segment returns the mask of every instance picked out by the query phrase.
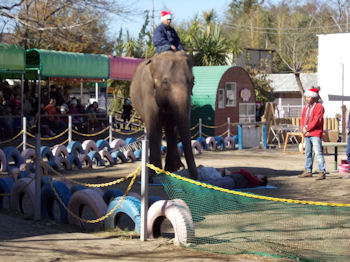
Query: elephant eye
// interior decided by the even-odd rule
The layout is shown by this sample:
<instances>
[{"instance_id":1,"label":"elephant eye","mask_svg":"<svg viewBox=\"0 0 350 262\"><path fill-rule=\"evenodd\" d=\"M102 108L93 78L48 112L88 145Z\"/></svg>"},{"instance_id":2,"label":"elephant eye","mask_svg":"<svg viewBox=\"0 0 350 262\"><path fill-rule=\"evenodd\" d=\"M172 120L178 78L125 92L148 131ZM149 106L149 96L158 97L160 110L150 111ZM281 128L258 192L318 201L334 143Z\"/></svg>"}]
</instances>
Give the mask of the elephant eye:
<instances>
[{"instance_id":1,"label":"elephant eye","mask_svg":"<svg viewBox=\"0 0 350 262\"><path fill-rule=\"evenodd\" d=\"M169 87L169 83L167 79L166 78L162 80L161 85L165 87Z\"/></svg>"}]
</instances>

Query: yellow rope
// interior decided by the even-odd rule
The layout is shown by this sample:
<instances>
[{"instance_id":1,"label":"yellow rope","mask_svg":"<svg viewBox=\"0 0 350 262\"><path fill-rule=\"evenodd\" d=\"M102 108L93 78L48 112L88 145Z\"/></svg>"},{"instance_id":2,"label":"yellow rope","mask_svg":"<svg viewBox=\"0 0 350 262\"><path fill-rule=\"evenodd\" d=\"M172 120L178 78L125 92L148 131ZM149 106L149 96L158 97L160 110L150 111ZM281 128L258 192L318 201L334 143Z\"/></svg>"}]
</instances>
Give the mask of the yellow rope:
<instances>
[{"instance_id":1,"label":"yellow rope","mask_svg":"<svg viewBox=\"0 0 350 262\"><path fill-rule=\"evenodd\" d=\"M193 130L199 126L199 123L196 124L196 125L190 128L191 132Z\"/></svg>"},{"instance_id":2,"label":"yellow rope","mask_svg":"<svg viewBox=\"0 0 350 262\"><path fill-rule=\"evenodd\" d=\"M197 138L195 137L198 136L199 132L200 131L197 131L192 137L191 135L191 139Z\"/></svg>"},{"instance_id":3,"label":"yellow rope","mask_svg":"<svg viewBox=\"0 0 350 262\"><path fill-rule=\"evenodd\" d=\"M24 143L23 141L22 143L21 143L17 146L16 147L17 149L21 147Z\"/></svg>"},{"instance_id":4,"label":"yellow rope","mask_svg":"<svg viewBox=\"0 0 350 262\"><path fill-rule=\"evenodd\" d=\"M41 140L45 140L45 141L57 139L57 138L62 136L63 135L68 132L68 129L66 129L66 130L59 134L55 136L47 138L43 138L45 137L40 138Z\"/></svg>"},{"instance_id":5,"label":"yellow rope","mask_svg":"<svg viewBox=\"0 0 350 262\"><path fill-rule=\"evenodd\" d=\"M52 149L56 146L59 145L63 145L69 141L69 139L66 139L66 140L59 144L53 145L55 146L50 147L50 149Z\"/></svg>"},{"instance_id":6,"label":"yellow rope","mask_svg":"<svg viewBox=\"0 0 350 262\"><path fill-rule=\"evenodd\" d=\"M80 217L70 210L64 203L58 194L53 185L51 180L48 180L53 191L56 196L57 199L60 203L66 210L67 212L75 218L85 223L89 223L91 224L100 222L104 220L110 216L119 206L125 198L134 183L135 180L138 172L136 172L137 170L132 173L133 175L132 179L129 185L121 199L115 207L109 212L105 215L99 218L92 220L87 220Z\"/></svg>"},{"instance_id":7,"label":"yellow rope","mask_svg":"<svg viewBox=\"0 0 350 262\"><path fill-rule=\"evenodd\" d=\"M32 177L30 181L21 188L14 192L11 191L11 193L0 193L0 196L4 197L9 196L11 196L17 194L21 192L27 187L31 184L30 183L34 180L34 177Z\"/></svg>"},{"instance_id":8,"label":"yellow rope","mask_svg":"<svg viewBox=\"0 0 350 262\"><path fill-rule=\"evenodd\" d=\"M26 146L36 149L34 148L36 147L28 143L26 143Z\"/></svg>"},{"instance_id":9,"label":"yellow rope","mask_svg":"<svg viewBox=\"0 0 350 262\"><path fill-rule=\"evenodd\" d=\"M119 131L116 129L114 129L115 132L119 134L126 135L130 135L134 134L143 130L144 129L138 129L132 132L125 132Z\"/></svg>"},{"instance_id":10,"label":"yellow rope","mask_svg":"<svg viewBox=\"0 0 350 262\"><path fill-rule=\"evenodd\" d=\"M96 188L105 187L117 184L122 182L134 176L134 173L138 174L140 172L141 168L141 166L137 168L134 172L125 177L111 182L99 184L93 184L78 182L72 179L70 179L64 176L55 170L50 166L47 167L55 174L62 177L75 184L82 185L87 187L91 187Z\"/></svg>"},{"instance_id":11,"label":"yellow rope","mask_svg":"<svg viewBox=\"0 0 350 262\"><path fill-rule=\"evenodd\" d=\"M163 173L170 176L183 181L203 187L231 194L258 199L271 201L298 204L310 205L323 206L349 207L350 207L350 204L340 203L331 203L321 202L309 201L290 199L279 198L263 196L251 194L222 188L190 179L188 178L177 175L161 169L151 164L147 164L148 167L152 169L158 174Z\"/></svg>"},{"instance_id":12,"label":"yellow rope","mask_svg":"<svg viewBox=\"0 0 350 262\"><path fill-rule=\"evenodd\" d=\"M81 133L73 129L72 131L77 134L81 136L88 136L86 137L96 136L104 132L110 128L108 127L107 127L102 130L96 133L92 134L87 134Z\"/></svg>"},{"instance_id":13,"label":"yellow rope","mask_svg":"<svg viewBox=\"0 0 350 262\"><path fill-rule=\"evenodd\" d=\"M222 137L229 132L228 131L227 129L225 132L218 136L222 136Z\"/></svg>"},{"instance_id":14,"label":"yellow rope","mask_svg":"<svg viewBox=\"0 0 350 262\"><path fill-rule=\"evenodd\" d=\"M32 134L27 131L26 134L31 137L34 138L36 136Z\"/></svg>"},{"instance_id":15,"label":"yellow rope","mask_svg":"<svg viewBox=\"0 0 350 262\"><path fill-rule=\"evenodd\" d=\"M22 129L19 133L10 139L3 141L0 142L0 144L2 144L10 142L14 140L18 137L23 133L23 131Z\"/></svg>"},{"instance_id":16,"label":"yellow rope","mask_svg":"<svg viewBox=\"0 0 350 262\"><path fill-rule=\"evenodd\" d=\"M227 123L223 123L223 124L216 126L211 126L203 124L202 125L203 127L210 128L219 128L224 126L228 124Z\"/></svg>"}]
</instances>

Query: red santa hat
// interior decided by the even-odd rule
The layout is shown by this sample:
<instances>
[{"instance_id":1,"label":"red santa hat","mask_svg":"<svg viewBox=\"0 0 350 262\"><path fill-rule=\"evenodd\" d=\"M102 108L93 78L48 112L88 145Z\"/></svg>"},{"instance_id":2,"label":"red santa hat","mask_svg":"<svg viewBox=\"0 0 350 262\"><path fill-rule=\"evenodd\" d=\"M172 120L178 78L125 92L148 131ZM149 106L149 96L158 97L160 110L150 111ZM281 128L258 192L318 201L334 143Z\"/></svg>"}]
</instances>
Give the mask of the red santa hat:
<instances>
[{"instance_id":1,"label":"red santa hat","mask_svg":"<svg viewBox=\"0 0 350 262\"><path fill-rule=\"evenodd\" d=\"M304 94L304 96L314 97L315 98L319 96L318 91L319 93L319 89L315 88L311 88L311 89L306 90Z\"/></svg>"},{"instance_id":2,"label":"red santa hat","mask_svg":"<svg viewBox=\"0 0 350 262\"><path fill-rule=\"evenodd\" d=\"M171 12L169 11L162 11L161 14L161 21L162 21L166 20L171 19Z\"/></svg>"}]
</instances>

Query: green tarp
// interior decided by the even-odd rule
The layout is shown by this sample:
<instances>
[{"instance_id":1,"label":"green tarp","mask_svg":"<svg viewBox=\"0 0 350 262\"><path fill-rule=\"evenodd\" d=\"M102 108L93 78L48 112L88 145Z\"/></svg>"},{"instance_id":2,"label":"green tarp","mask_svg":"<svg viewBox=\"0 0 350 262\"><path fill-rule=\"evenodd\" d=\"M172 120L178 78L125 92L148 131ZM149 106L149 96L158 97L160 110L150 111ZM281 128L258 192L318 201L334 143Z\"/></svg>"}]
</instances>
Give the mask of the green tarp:
<instances>
[{"instance_id":1,"label":"green tarp","mask_svg":"<svg viewBox=\"0 0 350 262\"><path fill-rule=\"evenodd\" d=\"M23 72L25 69L26 64L25 57L25 50L21 46L4 44L0 43L0 72L13 73L19 72Z\"/></svg>"},{"instance_id":2,"label":"green tarp","mask_svg":"<svg viewBox=\"0 0 350 262\"><path fill-rule=\"evenodd\" d=\"M76 53L57 51L37 49L28 49L26 55L27 69L39 69L42 77L52 77L75 78L107 79L109 76L109 60L108 56L104 55L90 54Z\"/></svg>"}]
</instances>

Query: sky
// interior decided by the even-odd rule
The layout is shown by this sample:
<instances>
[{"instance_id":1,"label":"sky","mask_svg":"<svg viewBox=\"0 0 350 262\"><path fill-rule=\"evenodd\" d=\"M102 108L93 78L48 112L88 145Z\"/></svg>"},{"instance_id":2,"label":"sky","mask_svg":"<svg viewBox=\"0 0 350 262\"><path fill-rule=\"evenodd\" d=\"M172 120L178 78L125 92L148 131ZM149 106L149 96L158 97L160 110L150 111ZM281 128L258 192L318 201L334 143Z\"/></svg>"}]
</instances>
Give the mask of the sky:
<instances>
[{"instance_id":1,"label":"sky","mask_svg":"<svg viewBox=\"0 0 350 262\"><path fill-rule=\"evenodd\" d=\"M173 23L179 23L185 20L187 21L193 18L197 13L200 17L203 11L208 11L214 9L219 19L225 18L224 17L225 10L231 1L229 0L175 0L171 1L159 0L142 0L138 1L133 1L132 9L140 13L138 15L134 15L130 20L119 18L114 18L110 28L111 33L116 37L122 25L124 33L127 29L131 34L132 36L137 37L138 33L143 25L145 16L141 11L148 10L152 10L152 2L154 2L154 14L155 16L154 21L157 26L160 22L160 14L162 10L171 10L173 17Z\"/></svg>"}]
</instances>

